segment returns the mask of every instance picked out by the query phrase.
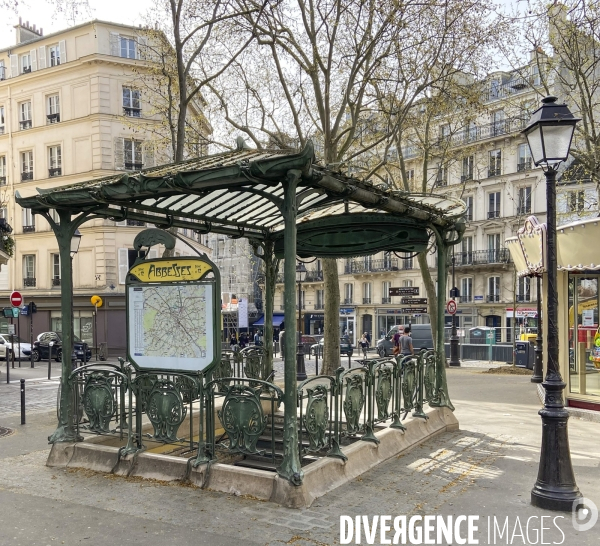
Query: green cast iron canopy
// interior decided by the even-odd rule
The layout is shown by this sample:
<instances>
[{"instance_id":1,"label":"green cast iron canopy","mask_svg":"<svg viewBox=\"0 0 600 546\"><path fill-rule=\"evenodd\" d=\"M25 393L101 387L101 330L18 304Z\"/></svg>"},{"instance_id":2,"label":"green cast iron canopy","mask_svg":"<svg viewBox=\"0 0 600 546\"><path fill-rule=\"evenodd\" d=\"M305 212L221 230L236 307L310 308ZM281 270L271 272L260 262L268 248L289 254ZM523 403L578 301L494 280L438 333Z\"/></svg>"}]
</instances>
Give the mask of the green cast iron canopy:
<instances>
[{"instance_id":1,"label":"green cast iron canopy","mask_svg":"<svg viewBox=\"0 0 600 546\"><path fill-rule=\"evenodd\" d=\"M68 211L73 214L88 212L94 216L120 221L128 219L152 223L162 228L173 227L187 228L202 233L209 231L258 240L270 237L283 226L283 186L290 170L302 173L296 191L297 219L325 217L337 214L339 207L346 203L359 205L364 210L376 210L413 220L422 226L433 225L450 230L467 209L461 200L435 195L422 195L391 191L340 173L316 164L311 141L299 152L248 149L241 138L236 150L133 172L114 174L106 177L50 189L38 189L36 194L28 196L16 192L16 201L23 207L39 213L53 209ZM324 242L315 240L309 246L322 246Z\"/></svg>"}]
</instances>

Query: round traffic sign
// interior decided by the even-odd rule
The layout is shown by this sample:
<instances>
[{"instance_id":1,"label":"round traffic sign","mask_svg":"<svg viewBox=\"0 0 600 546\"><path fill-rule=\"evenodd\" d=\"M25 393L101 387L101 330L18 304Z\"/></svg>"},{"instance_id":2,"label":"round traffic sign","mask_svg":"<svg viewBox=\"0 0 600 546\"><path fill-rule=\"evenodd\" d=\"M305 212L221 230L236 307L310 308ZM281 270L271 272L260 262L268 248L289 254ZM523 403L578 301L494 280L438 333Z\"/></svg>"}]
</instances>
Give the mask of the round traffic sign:
<instances>
[{"instance_id":1,"label":"round traffic sign","mask_svg":"<svg viewBox=\"0 0 600 546\"><path fill-rule=\"evenodd\" d=\"M15 307L19 307L21 306L23 302L23 298L20 292L17 291L13 291L10 296L10 301L12 306Z\"/></svg>"},{"instance_id":2,"label":"round traffic sign","mask_svg":"<svg viewBox=\"0 0 600 546\"><path fill-rule=\"evenodd\" d=\"M446 308L448 313L452 315L453 315L456 313L457 309L457 305L455 301L453 300L448 300Z\"/></svg>"}]
</instances>

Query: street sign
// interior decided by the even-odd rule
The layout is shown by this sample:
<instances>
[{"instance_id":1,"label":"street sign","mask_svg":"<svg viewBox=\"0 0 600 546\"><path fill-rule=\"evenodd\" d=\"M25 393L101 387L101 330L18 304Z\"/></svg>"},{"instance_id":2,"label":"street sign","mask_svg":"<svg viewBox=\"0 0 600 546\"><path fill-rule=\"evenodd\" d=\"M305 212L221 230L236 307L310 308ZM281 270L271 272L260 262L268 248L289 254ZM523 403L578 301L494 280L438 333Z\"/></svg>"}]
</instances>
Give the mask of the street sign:
<instances>
[{"instance_id":1,"label":"street sign","mask_svg":"<svg viewBox=\"0 0 600 546\"><path fill-rule=\"evenodd\" d=\"M389 297L396 296L408 296L419 295L419 287L389 287Z\"/></svg>"},{"instance_id":2,"label":"street sign","mask_svg":"<svg viewBox=\"0 0 600 546\"><path fill-rule=\"evenodd\" d=\"M400 300L402 304L413 305L427 305L429 299L425 298L416 298L404 297Z\"/></svg>"},{"instance_id":3,"label":"street sign","mask_svg":"<svg viewBox=\"0 0 600 546\"><path fill-rule=\"evenodd\" d=\"M11 335L15 335L16 332L15 331L16 326L13 324L8 324L8 334Z\"/></svg>"},{"instance_id":4,"label":"street sign","mask_svg":"<svg viewBox=\"0 0 600 546\"><path fill-rule=\"evenodd\" d=\"M400 308L399 311L400 314L426 314L427 312L427 308L425 307L420 308L412 307L410 308Z\"/></svg>"},{"instance_id":5,"label":"street sign","mask_svg":"<svg viewBox=\"0 0 600 546\"><path fill-rule=\"evenodd\" d=\"M28 305L24 305L20 310L20 314L24 316L28 316L29 314L29 307Z\"/></svg>"},{"instance_id":6,"label":"street sign","mask_svg":"<svg viewBox=\"0 0 600 546\"><path fill-rule=\"evenodd\" d=\"M10 296L10 301L12 306L15 307L19 307L21 306L23 302L23 298L20 292L17 291L13 291Z\"/></svg>"},{"instance_id":7,"label":"street sign","mask_svg":"<svg viewBox=\"0 0 600 546\"><path fill-rule=\"evenodd\" d=\"M448 313L452 315L454 315L457 311L457 305L455 301L453 300L448 300L446 308Z\"/></svg>"}]
</instances>

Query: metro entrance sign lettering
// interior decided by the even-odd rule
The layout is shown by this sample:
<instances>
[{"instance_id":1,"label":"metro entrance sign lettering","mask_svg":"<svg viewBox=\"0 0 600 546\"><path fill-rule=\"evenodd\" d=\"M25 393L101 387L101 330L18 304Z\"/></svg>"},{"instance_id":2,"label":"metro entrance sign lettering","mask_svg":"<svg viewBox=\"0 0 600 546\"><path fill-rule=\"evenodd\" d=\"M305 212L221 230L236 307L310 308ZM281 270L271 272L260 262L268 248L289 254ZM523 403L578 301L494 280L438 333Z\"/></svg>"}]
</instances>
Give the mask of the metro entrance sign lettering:
<instances>
[{"instance_id":1,"label":"metro entrance sign lettering","mask_svg":"<svg viewBox=\"0 0 600 546\"><path fill-rule=\"evenodd\" d=\"M419 287L389 287L389 297L396 296L419 296Z\"/></svg>"},{"instance_id":2,"label":"metro entrance sign lettering","mask_svg":"<svg viewBox=\"0 0 600 546\"><path fill-rule=\"evenodd\" d=\"M10 302L13 307L19 307L21 306L23 302L23 298L20 292L16 291L13 291L10 296Z\"/></svg>"}]
</instances>

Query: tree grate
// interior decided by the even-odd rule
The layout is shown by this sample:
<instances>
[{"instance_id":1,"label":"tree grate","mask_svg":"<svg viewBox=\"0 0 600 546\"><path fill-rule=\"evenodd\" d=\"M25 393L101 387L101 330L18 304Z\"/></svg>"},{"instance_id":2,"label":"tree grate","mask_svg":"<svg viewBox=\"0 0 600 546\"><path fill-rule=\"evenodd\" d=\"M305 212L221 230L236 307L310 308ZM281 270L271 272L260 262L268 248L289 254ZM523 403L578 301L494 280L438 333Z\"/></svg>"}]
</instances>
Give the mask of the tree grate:
<instances>
[{"instance_id":1,"label":"tree grate","mask_svg":"<svg viewBox=\"0 0 600 546\"><path fill-rule=\"evenodd\" d=\"M8 436L11 435L14 431L14 430L7 427L0 426L0 437Z\"/></svg>"}]
</instances>

